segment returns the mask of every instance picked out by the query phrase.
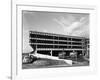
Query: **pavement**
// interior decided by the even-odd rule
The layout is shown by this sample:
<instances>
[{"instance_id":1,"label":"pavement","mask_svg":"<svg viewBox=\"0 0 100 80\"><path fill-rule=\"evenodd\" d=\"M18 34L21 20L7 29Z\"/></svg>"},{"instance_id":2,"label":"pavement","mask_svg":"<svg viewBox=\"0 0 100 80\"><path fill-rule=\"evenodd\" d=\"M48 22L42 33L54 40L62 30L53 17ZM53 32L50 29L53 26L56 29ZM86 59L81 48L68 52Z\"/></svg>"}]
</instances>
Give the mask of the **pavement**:
<instances>
[{"instance_id":1,"label":"pavement","mask_svg":"<svg viewBox=\"0 0 100 80\"><path fill-rule=\"evenodd\" d=\"M72 65L70 65L64 61L63 60L59 60L45 59L41 59L43 58L39 59L35 61L32 63L26 64L22 64L22 69L32 69L36 68L34 69L39 68L52 68L56 67L54 68L59 67L67 67L80 66L89 66L89 62L85 61L80 61L82 62L78 61L74 61L73 60Z\"/></svg>"}]
</instances>

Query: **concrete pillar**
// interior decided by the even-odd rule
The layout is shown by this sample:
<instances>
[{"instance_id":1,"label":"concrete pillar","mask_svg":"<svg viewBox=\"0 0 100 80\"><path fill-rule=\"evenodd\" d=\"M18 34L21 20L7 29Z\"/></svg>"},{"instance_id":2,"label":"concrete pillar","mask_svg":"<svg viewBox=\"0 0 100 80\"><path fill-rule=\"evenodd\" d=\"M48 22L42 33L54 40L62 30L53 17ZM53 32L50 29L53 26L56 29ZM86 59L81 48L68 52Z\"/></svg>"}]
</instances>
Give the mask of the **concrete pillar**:
<instances>
[{"instance_id":1,"label":"concrete pillar","mask_svg":"<svg viewBox=\"0 0 100 80\"><path fill-rule=\"evenodd\" d=\"M85 41L86 40L82 39L82 53L84 56L85 47L84 49L85 45Z\"/></svg>"},{"instance_id":2,"label":"concrete pillar","mask_svg":"<svg viewBox=\"0 0 100 80\"><path fill-rule=\"evenodd\" d=\"M37 44L36 46L35 55L37 52Z\"/></svg>"},{"instance_id":3,"label":"concrete pillar","mask_svg":"<svg viewBox=\"0 0 100 80\"><path fill-rule=\"evenodd\" d=\"M50 54L52 57L52 51L51 49Z\"/></svg>"}]
</instances>

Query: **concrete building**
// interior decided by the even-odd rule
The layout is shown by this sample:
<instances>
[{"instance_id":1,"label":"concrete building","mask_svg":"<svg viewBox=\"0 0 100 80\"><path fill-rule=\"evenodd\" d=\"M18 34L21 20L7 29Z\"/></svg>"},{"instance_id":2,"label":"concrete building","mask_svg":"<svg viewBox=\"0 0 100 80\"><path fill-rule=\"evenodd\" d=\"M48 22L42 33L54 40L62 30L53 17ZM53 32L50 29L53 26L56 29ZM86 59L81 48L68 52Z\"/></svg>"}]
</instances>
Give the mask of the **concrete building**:
<instances>
[{"instance_id":1,"label":"concrete building","mask_svg":"<svg viewBox=\"0 0 100 80\"><path fill-rule=\"evenodd\" d=\"M82 55L89 54L89 39L88 39L84 37L71 36L58 34L49 33L34 31L30 31L29 34L30 35L29 38L29 45L34 49L32 50L38 52L36 53L46 54L44 55L58 56L59 53L63 51L66 52L66 56L69 56L70 52L74 52L73 51L77 52L77 55L84 54Z\"/></svg>"}]
</instances>

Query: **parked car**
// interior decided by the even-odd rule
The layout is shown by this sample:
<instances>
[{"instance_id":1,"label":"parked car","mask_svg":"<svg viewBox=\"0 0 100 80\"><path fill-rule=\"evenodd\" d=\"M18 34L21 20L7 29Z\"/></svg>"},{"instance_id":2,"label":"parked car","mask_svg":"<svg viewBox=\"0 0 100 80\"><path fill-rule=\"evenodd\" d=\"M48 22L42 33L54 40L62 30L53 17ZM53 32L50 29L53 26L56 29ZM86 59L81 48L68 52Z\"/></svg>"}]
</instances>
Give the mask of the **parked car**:
<instances>
[{"instance_id":1,"label":"parked car","mask_svg":"<svg viewBox=\"0 0 100 80\"><path fill-rule=\"evenodd\" d=\"M65 59L66 57L66 52L60 52L58 55L59 59Z\"/></svg>"}]
</instances>

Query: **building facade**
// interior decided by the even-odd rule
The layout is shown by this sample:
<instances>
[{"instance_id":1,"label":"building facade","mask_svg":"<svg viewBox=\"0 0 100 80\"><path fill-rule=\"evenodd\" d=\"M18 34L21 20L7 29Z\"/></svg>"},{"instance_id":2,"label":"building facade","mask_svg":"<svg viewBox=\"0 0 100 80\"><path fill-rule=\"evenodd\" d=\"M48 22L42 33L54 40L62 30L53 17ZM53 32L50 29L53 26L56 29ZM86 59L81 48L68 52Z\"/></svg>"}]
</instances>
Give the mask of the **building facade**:
<instances>
[{"instance_id":1,"label":"building facade","mask_svg":"<svg viewBox=\"0 0 100 80\"><path fill-rule=\"evenodd\" d=\"M58 56L59 52L63 52L62 51L66 52L66 56L69 56L70 52L74 52L73 51L77 52L78 55L82 54L84 55L89 54L89 39L88 39L84 37L71 36L58 34L49 33L34 31L30 31L29 34L29 44L33 49L33 51L36 51L38 53L48 55L54 56Z\"/></svg>"}]
</instances>

